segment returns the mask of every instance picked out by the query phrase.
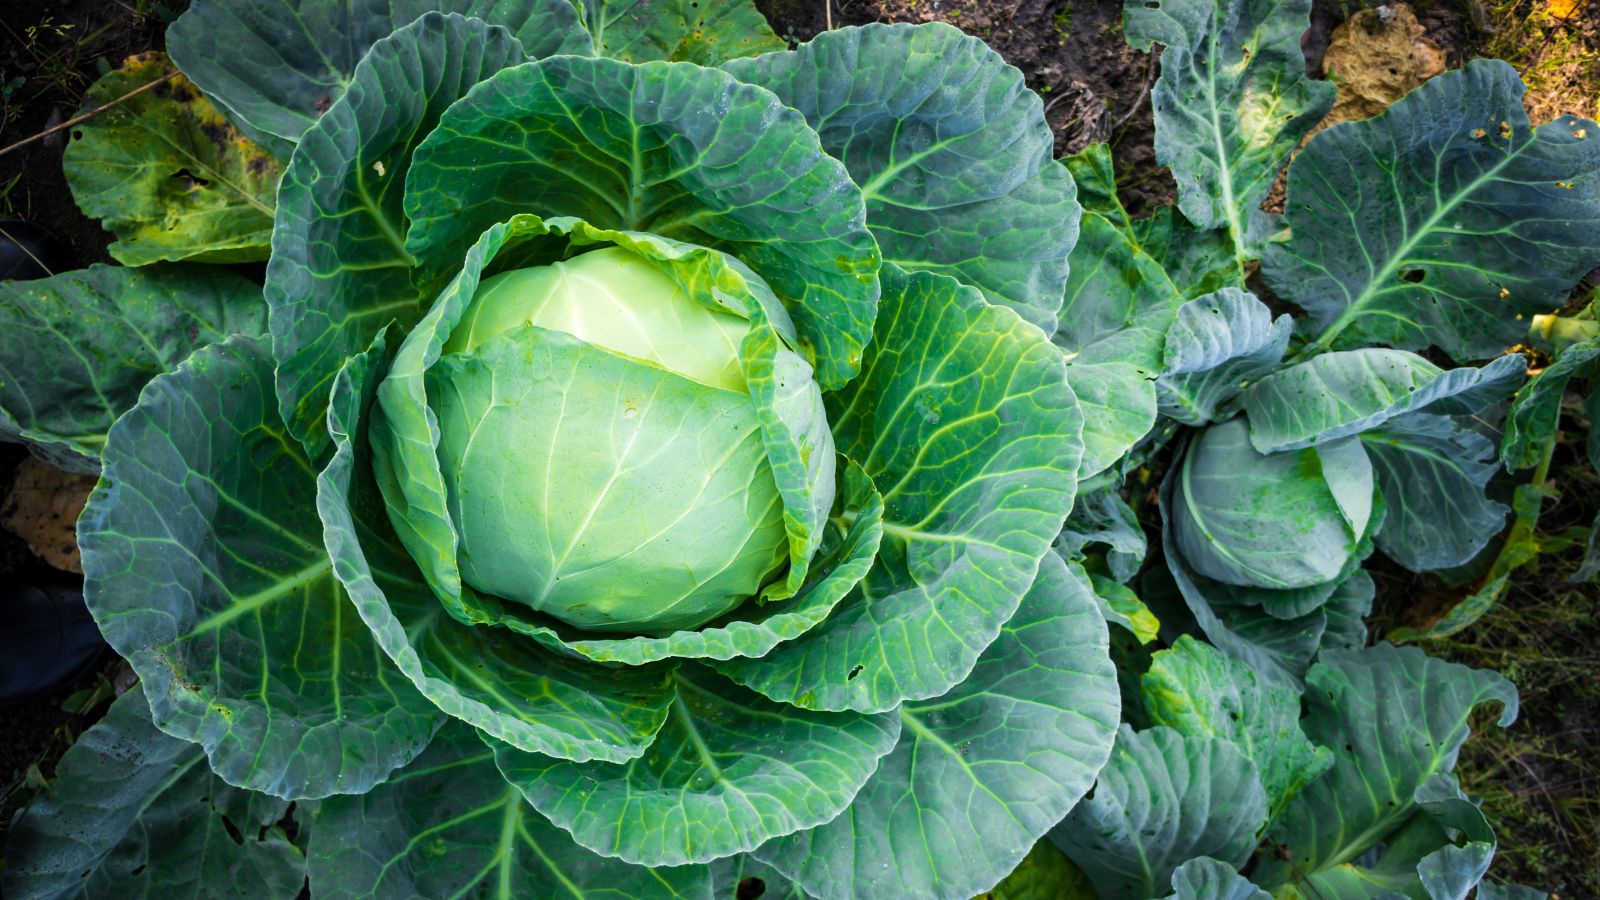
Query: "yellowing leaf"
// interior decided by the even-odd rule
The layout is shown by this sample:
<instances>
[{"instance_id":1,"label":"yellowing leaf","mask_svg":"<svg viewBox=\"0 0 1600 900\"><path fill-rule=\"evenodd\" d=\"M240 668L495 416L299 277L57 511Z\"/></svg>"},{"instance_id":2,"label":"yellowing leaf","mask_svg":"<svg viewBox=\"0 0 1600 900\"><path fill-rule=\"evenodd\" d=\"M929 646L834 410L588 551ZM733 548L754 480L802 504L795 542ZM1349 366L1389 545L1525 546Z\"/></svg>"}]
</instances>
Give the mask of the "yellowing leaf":
<instances>
[{"instance_id":1,"label":"yellowing leaf","mask_svg":"<svg viewBox=\"0 0 1600 900\"><path fill-rule=\"evenodd\" d=\"M122 67L105 75L90 88L85 104L90 108L106 104L171 74L171 80L120 103L74 128L63 166L75 199L83 213L98 219L119 238L108 250L120 263L137 266L164 260L187 260L224 263L265 260L269 254L275 194L283 166L236 130L198 90L175 70L164 54L150 52L129 57Z\"/></svg>"}]
</instances>

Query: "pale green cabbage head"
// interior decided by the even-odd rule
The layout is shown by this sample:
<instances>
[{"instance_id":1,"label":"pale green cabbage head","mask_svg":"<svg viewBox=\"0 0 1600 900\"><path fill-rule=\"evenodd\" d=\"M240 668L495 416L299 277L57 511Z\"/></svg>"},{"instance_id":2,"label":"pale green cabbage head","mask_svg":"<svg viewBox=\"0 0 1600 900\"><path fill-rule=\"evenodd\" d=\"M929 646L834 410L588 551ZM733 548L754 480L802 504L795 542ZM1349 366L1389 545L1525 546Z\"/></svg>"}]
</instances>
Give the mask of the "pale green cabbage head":
<instances>
[{"instance_id":1,"label":"pale green cabbage head","mask_svg":"<svg viewBox=\"0 0 1600 900\"><path fill-rule=\"evenodd\" d=\"M440 425L439 457L458 531L461 578L470 588L525 604L576 626L603 631L659 631L694 627L728 612L759 591L785 561L787 545L783 511L741 365L739 346L751 329L748 320L695 299L656 263L620 247L607 247L547 265L511 270L483 281L429 377ZM553 362L559 369L519 366L531 357ZM507 366L531 379L507 378Z\"/></svg>"}]
</instances>

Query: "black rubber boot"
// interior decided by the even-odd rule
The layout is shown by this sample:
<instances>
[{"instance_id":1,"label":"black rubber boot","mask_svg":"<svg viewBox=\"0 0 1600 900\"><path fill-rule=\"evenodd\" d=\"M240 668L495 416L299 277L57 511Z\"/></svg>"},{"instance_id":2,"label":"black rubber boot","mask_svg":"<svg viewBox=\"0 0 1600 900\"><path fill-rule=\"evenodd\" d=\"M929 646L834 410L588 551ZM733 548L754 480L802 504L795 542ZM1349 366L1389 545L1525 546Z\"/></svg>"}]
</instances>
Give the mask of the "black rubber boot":
<instances>
[{"instance_id":1,"label":"black rubber boot","mask_svg":"<svg viewBox=\"0 0 1600 900\"><path fill-rule=\"evenodd\" d=\"M71 684L99 660L108 648L84 603L81 587L65 576L58 580L41 580L0 590L0 608L6 611L0 623L0 704L16 703L43 697Z\"/></svg>"},{"instance_id":2,"label":"black rubber boot","mask_svg":"<svg viewBox=\"0 0 1600 900\"><path fill-rule=\"evenodd\" d=\"M61 240L43 226L20 220L0 220L0 280L29 280L46 277L76 268L70 254Z\"/></svg>"}]
</instances>

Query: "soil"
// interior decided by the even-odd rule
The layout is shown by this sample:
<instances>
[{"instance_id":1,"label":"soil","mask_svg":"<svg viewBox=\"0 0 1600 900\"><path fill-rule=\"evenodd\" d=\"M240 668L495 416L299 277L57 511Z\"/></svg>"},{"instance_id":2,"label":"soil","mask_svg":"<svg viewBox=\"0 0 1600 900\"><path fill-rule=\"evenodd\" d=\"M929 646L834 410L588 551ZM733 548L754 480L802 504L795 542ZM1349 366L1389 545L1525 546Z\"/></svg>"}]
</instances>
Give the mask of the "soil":
<instances>
[{"instance_id":1,"label":"soil","mask_svg":"<svg viewBox=\"0 0 1600 900\"><path fill-rule=\"evenodd\" d=\"M1523 718L1515 730L1469 743L1461 770L1470 791L1486 794L1486 806L1503 832L1493 876L1557 889L1566 896L1598 896L1594 810L1600 784L1589 749L1600 740L1600 664L1594 648L1600 645L1593 591L1564 581L1578 558L1569 550L1522 574L1500 606L1457 640L1428 648L1472 665L1504 669L1523 686ZM947 22L983 39L1015 67L1045 99L1059 154L1074 152L1090 139L1110 140L1126 202L1136 214L1172 200L1176 190L1169 174L1155 162L1149 95L1156 60L1125 46L1120 2L1093 0L755 0L781 37L803 42L827 27L875 22ZM0 0L0 150L78 114L85 91L95 78L133 53L162 48L164 27L187 6L187 0ZM0 710L0 838L14 811L71 742L103 709L107 686L127 678L121 662L112 658L59 695ZM66 132L0 156L0 218L24 217L45 225L65 240L80 264L108 261L109 234L77 211L60 166ZM1428 40L1443 50L1452 68L1489 47L1509 55L1524 38L1522 24L1559 0L1419 0L1413 5ZM1568 82L1583 86L1600 48L1600 0L1578 0L1575 13L1559 28L1533 31L1534 40L1575 42L1580 51ZM1310 73L1319 78L1332 29L1364 4L1358 0L1314 0L1311 27L1302 40ZM1547 531L1593 522L1600 503L1600 485L1568 490L1548 514ZM26 580L46 566L18 536L0 529L0 582ZM1384 587L1392 601L1379 618L1402 619L1407 598L1440 588L1396 575ZM8 489L25 451L0 443L0 489ZM1595 115L1600 93L1579 89L1574 112ZM1541 50L1522 68L1530 80L1549 67ZM1563 464L1581 468L1581 455L1568 447Z\"/></svg>"}]
</instances>

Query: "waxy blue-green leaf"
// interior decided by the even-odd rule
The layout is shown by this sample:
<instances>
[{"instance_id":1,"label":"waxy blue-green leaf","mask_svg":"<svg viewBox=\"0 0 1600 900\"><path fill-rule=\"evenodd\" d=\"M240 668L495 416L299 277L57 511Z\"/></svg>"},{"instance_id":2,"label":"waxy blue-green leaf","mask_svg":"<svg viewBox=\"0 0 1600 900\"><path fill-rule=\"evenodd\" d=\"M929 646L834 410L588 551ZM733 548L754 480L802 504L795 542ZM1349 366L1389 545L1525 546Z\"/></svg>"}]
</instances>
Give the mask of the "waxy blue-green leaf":
<instances>
[{"instance_id":1,"label":"waxy blue-green leaf","mask_svg":"<svg viewBox=\"0 0 1600 900\"><path fill-rule=\"evenodd\" d=\"M151 52L132 56L121 67L102 76L85 94L85 106L100 112L77 125L62 158L62 168L78 208L118 236L106 251L124 265L137 266L164 260L228 263L263 260L268 257L276 191L284 168L263 149L243 137L193 86L180 76L164 54ZM123 96L162 78L173 78L168 84L129 98Z\"/></svg>"},{"instance_id":2,"label":"waxy blue-green leaf","mask_svg":"<svg viewBox=\"0 0 1600 900\"><path fill-rule=\"evenodd\" d=\"M874 568L823 624L757 660L736 659L714 665L722 672L773 699L817 709L884 712L904 701L940 696L961 682L1015 609L1072 505L1080 454L1081 414L1063 375L1061 356L1036 329L1005 307L990 305L973 289L933 273L906 274L886 265L881 315L861 375L844 390L826 397L838 451L859 463L881 491L885 506L882 542Z\"/></svg>"},{"instance_id":3,"label":"waxy blue-green leaf","mask_svg":"<svg viewBox=\"0 0 1600 900\"><path fill-rule=\"evenodd\" d=\"M1386 519L1374 538L1387 557L1414 571L1431 571L1463 565L1476 556L1502 529L1509 508L1485 495L1489 480L1500 470L1493 442L1476 430L1458 425L1447 417L1424 413L1394 419L1360 436L1387 504Z\"/></svg>"},{"instance_id":4,"label":"waxy blue-green leaf","mask_svg":"<svg viewBox=\"0 0 1600 900\"><path fill-rule=\"evenodd\" d=\"M668 866L708 862L730 854L751 851L768 840L828 822L845 810L901 735L901 722L894 714L865 715L807 711L771 701L692 663L678 668L673 677L677 696L668 719L645 755L626 763L574 763L522 752L490 739L500 771L538 810L592 851L639 865Z\"/></svg>"},{"instance_id":5,"label":"waxy blue-green leaf","mask_svg":"<svg viewBox=\"0 0 1600 900\"><path fill-rule=\"evenodd\" d=\"M1124 459L1131 448L1142 440L1155 425L1158 409L1155 383L1138 366L1125 362L1109 361L1100 363L1071 361L1067 367L1066 376L1084 417L1083 450L1079 479L1088 479L1107 471Z\"/></svg>"},{"instance_id":6,"label":"waxy blue-green leaf","mask_svg":"<svg viewBox=\"0 0 1600 900\"><path fill-rule=\"evenodd\" d=\"M1267 820L1267 802L1255 765L1233 744L1224 738L1191 736L1159 725L1138 733L1123 725L1109 761L1101 771L1092 796L1079 803L1051 833L1051 840L1089 875L1101 897L1154 898L1173 890L1173 873L1185 860L1209 856L1234 867L1243 863L1255 846L1257 829Z\"/></svg>"},{"instance_id":7,"label":"waxy blue-green leaf","mask_svg":"<svg viewBox=\"0 0 1600 900\"><path fill-rule=\"evenodd\" d=\"M439 711L400 677L342 590L317 528L315 474L298 443L284 433L274 410L271 356L257 339L238 336L200 350L176 370L149 382L136 406L115 423L105 446L102 477L79 521L85 600L108 642L138 673L160 729L203 746L213 769L228 783L292 799L365 791L421 752L441 718Z\"/></svg>"},{"instance_id":8,"label":"waxy blue-green leaf","mask_svg":"<svg viewBox=\"0 0 1600 900\"><path fill-rule=\"evenodd\" d=\"M1134 49L1149 50L1153 42L1162 44L1161 73L1151 93L1156 128L1155 147L1157 161L1171 169L1179 187L1178 205L1185 216L1203 230L1224 229L1231 240L1234 278L1242 283L1246 260L1254 256L1250 242L1251 220L1293 150L1330 108L1336 92L1333 84L1309 79L1299 39L1309 26L1310 0L1124 0L1125 37Z\"/></svg>"},{"instance_id":9,"label":"waxy blue-green leaf","mask_svg":"<svg viewBox=\"0 0 1600 900\"><path fill-rule=\"evenodd\" d=\"M179 68L250 137L283 159L288 157L304 132L341 97L361 61L376 42L428 12L439 11L474 17L509 30L534 58L559 53L592 54L592 41L580 23L577 9L567 0L197 0L167 29L166 47Z\"/></svg>"},{"instance_id":10,"label":"waxy blue-green leaf","mask_svg":"<svg viewBox=\"0 0 1600 900\"><path fill-rule=\"evenodd\" d=\"M1074 364L1111 363L1130 365L1151 376L1160 373L1166 334L1184 300L1159 263L1105 217L1087 212L1082 219L1079 237L1070 257L1070 271L1058 329L1052 337Z\"/></svg>"},{"instance_id":11,"label":"waxy blue-green leaf","mask_svg":"<svg viewBox=\"0 0 1600 900\"><path fill-rule=\"evenodd\" d=\"M877 23L821 33L797 49L724 64L737 79L772 90L788 106L798 109L820 136L823 148L844 163L866 200L867 220L886 260L908 270L946 274L980 289L988 301L1008 306L1048 332L1055 330L1080 211L1072 178L1053 158L1054 139L1038 95L1027 88L1023 75L980 40L943 23L886 25Z\"/></svg>"},{"instance_id":12,"label":"waxy blue-green leaf","mask_svg":"<svg viewBox=\"0 0 1600 900\"><path fill-rule=\"evenodd\" d=\"M202 266L154 266L138 269L99 265L38 280L0 282L0 439L27 442L64 469L95 473L110 425L137 402L141 388L154 376L173 369L196 349L236 334L261 335L266 325L258 287L225 269Z\"/></svg>"},{"instance_id":13,"label":"waxy blue-green leaf","mask_svg":"<svg viewBox=\"0 0 1600 900\"><path fill-rule=\"evenodd\" d=\"M581 13L583 22L593 39L596 54L635 63L653 60L685 61L712 67L726 60L788 48L786 42L777 36L750 0L571 0Z\"/></svg>"},{"instance_id":14,"label":"waxy blue-green leaf","mask_svg":"<svg viewBox=\"0 0 1600 900\"><path fill-rule=\"evenodd\" d=\"M517 214L578 217L598 227L649 233L727 252L758 273L788 307L800 334L800 347L825 390L840 387L856 373L872 330L878 294L878 249L866 226L865 201L841 163L826 154L801 115L761 88L741 83L725 72L689 64L654 62L635 66L614 60L563 56L508 69L486 81L450 109L415 154L406 189L407 249L417 256L429 281L454 272L471 244L490 226Z\"/></svg>"},{"instance_id":15,"label":"waxy blue-green leaf","mask_svg":"<svg viewBox=\"0 0 1600 900\"><path fill-rule=\"evenodd\" d=\"M1188 446L1178 467L1170 505L1163 507L1173 539L1190 566L1206 577L1229 584L1279 589L1309 587L1331 582L1346 572L1372 522L1374 488L1372 466L1359 440L1346 439L1296 451L1264 455L1250 445L1244 419L1235 419L1208 428Z\"/></svg>"},{"instance_id":16,"label":"waxy blue-green leaf","mask_svg":"<svg viewBox=\"0 0 1600 900\"><path fill-rule=\"evenodd\" d=\"M710 871L705 867L645 868L597 855L574 843L570 835L541 816L499 773L492 753L469 726L451 721L411 766L363 795L334 798L319 805L307 856L312 896L334 900L361 897L476 897L502 899L567 896L611 900L653 900L657 898L711 898Z\"/></svg>"},{"instance_id":17,"label":"waxy blue-green leaf","mask_svg":"<svg viewBox=\"0 0 1600 900\"><path fill-rule=\"evenodd\" d=\"M1339 124L1315 136L1290 167L1285 219L1293 236L1267 248L1262 269L1273 291L1309 311L1312 339L1331 349L1381 344L1408 349L1438 346L1461 362L1493 356L1524 336L1527 315L1553 310L1600 255L1600 128L1588 120L1564 115L1534 130L1522 106L1523 85L1510 65L1497 60L1472 60L1463 68L1432 79L1373 119Z\"/></svg>"},{"instance_id":18,"label":"waxy blue-green leaf","mask_svg":"<svg viewBox=\"0 0 1600 900\"><path fill-rule=\"evenodd\" d=\"M1191 426L1216 421L1245 384L1270 371L1282 359L1293 332L1293 321L1288 315L1273 318L1268 307L1253 295L1234 287L1184 302L1166 333L1161 374L1155 383L1161 413Z\"/></svg>"},{"instance_id":19,"label":"waxy blue-green leaf","mask_svg":"<svg viewBox=\"0 0 1600 900\"><path fill-rule=\"evenodd\" d=\"M1326 616L1326 625L1319 641L1319 653L1333 649L1357 650L1368 644L1368 631L1364 618L1371 614L1376 588L1372 577L1364 571L1358 570L1342 582L1321 608Z\"/></svg>"},{"instance_id":20,"label":"waxy blue-green leaf","mask_svg":"<svg viewBox=\"0 0 1600 900\"><path fill-rule=\"evenodd\" d=\"M818 896L902 896L967 899L994 886L1022 860L1029 847L1081 799L1110 752L1116 729L1118 705L1116 676L1107 653L1108 632L1094 601L1053 553L1047 555L1022 605L967 678L946 695L924 703L908 702L897 711L902 723L899 742L843 815L816 829L770 842L755 855Z\"/></svg>"},{"instance_id":21,"label":"waxy blue-green leaf","mask_svg":"<svg viewBox=\"0 0 1600 900\"><path fill-rule=\"evenodd\" d=\"M1235 867L1209 857L1197 857L1184 863L1175 870L1172 877L1173 893L1168 900L1271 900L1270 896L1237 872Z\"/></svg>"},{"instance_id":22,"label":"waxy blue-green leaf","mask_svg":"<svg viewBox=\"0 0 1600 900\"><path fill-rule=\"evenodd\" d=\"M1143 704L1150 721L1195 737L1221 737L1230 741L1257 766L1268 803L1268 821L1277 818L1291 798L1333 764L1331 752L1308 741L1300 727L1301 702L1298 687L1278 679L1259 679L1248 665L1230 658L1211 646L1184 635L1169 649L1155 653L1149 670L1142 677Z\"/></svg>"},{"instance_id":23,"label":"waxy blue-green leaf","mask_svg":"<svg viewBox=\"0 0 1600 900\"><path fill-rule=\"evenodd\" d=\"M1138 573L1148 551L1148 541L1135 513L1115 487L1104 487L1079 495L1054 547L1067 560L1083 557L1091 545L1106 547L1103 555L1106 568L1115 580L1126 583Z\"/></svg>"},{"instance_id":24,"label":"waxy blue-green leaf","mask_svg":"<svg viewBox=\"0 0 1600 900\"><path fill-rule=\"evenodd\" d=\"M482 78L525 59L526 49L507 30L457 16L432 13L377 41L354 69L348 89L301 138L282 183L265 288L271 316L279 409L292 433L319 450L327 444L324 419L330 382L345 359L363 350L390 320L409 326L423 314L430 299L411 283L412 259L402 241L408 223L402 208L403 187L415 146L432 130L442 112Z\"/></svg>"},{"instance_id":25,"label":"waxy blue-green leaf","mask_svg":"<svg viewBox=\"0 0 1600 900\"><path fill-rule=\"evenodd\" d=\"M1562 398L1573 378L1596 378L1600 371L1600 338L1566 347L1559 352L1553 362L1519 392L1505 421L1500 454L1510 470L1527 469L1538 464L1545 443L1560 425ZM1591 448L1598 446L1595 431L1591 428ZM1593 392L1590 397L1600 396L1600 392Z\"/></svg>"},{"instance_id":26,"label":"waxy blue-green leaf","mask_svg":"<svg viewBox=\"0 0 1600 900\"><path fill-rule=\"evenodd\" d=\"M1250 441L1262 454L1297 449L1365 432L1403 414L1423 412L1448 415L1477 414L1487 405L1509 396L1522 383L1527 363L1518 355L1503 356L1482 367L1443 370L1416 354L1398 350L1371 348L1321 354L1262 378L1243 392L1242 404L1250 423Z\"/></svg>"},{"instance_id":27,"label":"waxy blue-green leaf","mask_svg":"<svg viewBox=\"0 0 1600 900\"><path fill-rule=\"evenodd\" d=\"M90 898L101 897L172 900L226 896L293 897L305 879L305 860L277 825L289 802L231 787L211 772L200 746L164 734L152 724L142 689L136 686L113 703L102 720L82 734L56 765L56 779L31 803L7 833L5 869L0 870L0 888L10 897Z\"/></svg>"},{"instance_id":28,"label":"waxy blue-green leaf","mask_svg":"<svg viewBox=\"0 0 1600 900\"><path fill-rule=\"evenodd\" d=\"M1468 732L1469 713L1484 702L1501 704L1500 726L1512 724L1517 714L1517 690L1500 675L1430 658L1415 648L1382 644L1359 651L1327 651L1307 676L1308 713L1303 723L1308 738L1333 750L1335 766L1299 794L1270 832L1270 838L1287 852L1266 856L1252 878L1268 889L1289 884L1350 863L1405 822L1418 809L1414 795L1433 775L1451 771Z\"/></svg>"},{"instance_id":29,"label":"waxy blue-green leaf","mask_svg":"<svg viewBox=\"0 0 1600 900\"><path fill-rule=\"evenodd\" d=\"M1297 880L1274 891L1289 900L1313 900L1320 897L1388 899L1413 896L1430 900L1464 900L1482 878L1495 852L1495 838L1481 810L1463 794L1452 775L1435 774L1417 788L1413 796L1417 808L1403 823L1385 836L1381 845L1348 862L1314 871L1297 873Z\"/></svg>"},{"instance_id":30,"label":"waxy blue-green leaf","mask_svg":"<svg viewBox=\"0 0 1600 900\"><path fill-rule=\"evenodd\" d=\"M377 387L391 359L384 334L371 349L351 359L335 380L328 421L335 452L318 478L317 511L322 521L326 553L366 626L408 680L444 712L518 748L567 759L625 761L643 753L664 721L672 698L670 670L662 666L608 667L548 650L534 640L506 629L467 625L448 614L389 525L371 469L371 446L352 437L364 433Z\"/></svg>"}]
</instances>

